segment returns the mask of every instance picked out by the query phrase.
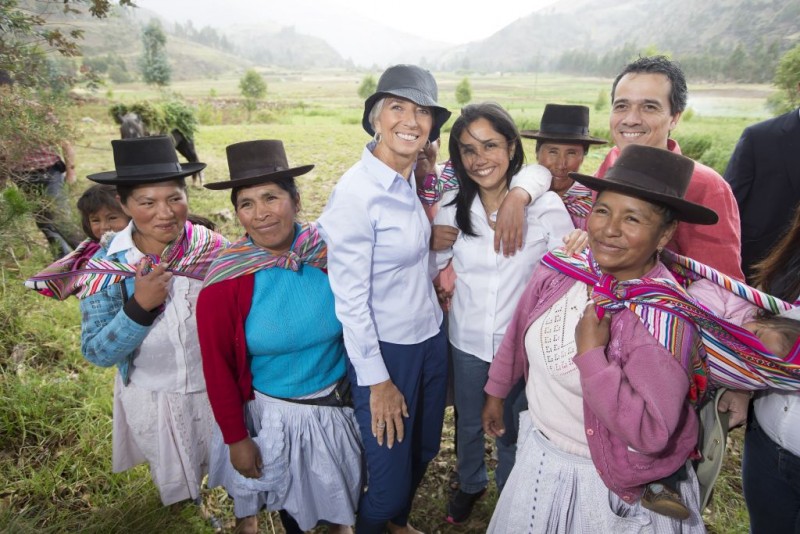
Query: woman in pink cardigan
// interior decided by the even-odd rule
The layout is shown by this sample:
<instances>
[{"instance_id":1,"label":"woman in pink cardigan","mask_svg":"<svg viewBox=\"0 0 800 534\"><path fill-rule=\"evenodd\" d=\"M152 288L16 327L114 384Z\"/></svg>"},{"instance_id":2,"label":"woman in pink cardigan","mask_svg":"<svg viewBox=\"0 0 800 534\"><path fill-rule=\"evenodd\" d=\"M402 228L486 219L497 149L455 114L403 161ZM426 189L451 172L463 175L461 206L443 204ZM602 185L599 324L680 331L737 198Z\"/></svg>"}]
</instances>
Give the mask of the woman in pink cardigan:
<instances>
[{"instance_id":1,"label":"woman in pink cardigan","mask_svg":"<svg viewBox=\"0 0 800 534\"><path fill-rule=\"evenodd\" d=\"M689 466L677 488L691 514L684 522L654 513L639 503L645 484L680 471L694 454L699 428L693 404L704 395L706 370L701 356L699 335L693 325L651 306L641 306L636 313L614 301L629 291L647 291L650 278L673 278L658 258L662 248L669 242L679 221L711 225L718 219L714 211L683 200L695 164L689 159L663 150L634 145L627 147L603 180L571 172L570 176L599 193L588 221L589 254L569 256L559 251L546 255L524 292L489 372L483 420L485 432L491 436L503 435L502 403L510 388L524 375L529 409L521 415L517 461L497 505L488 532L706 532L700 513L697 479Z\"/></svg>"}]
</instances>

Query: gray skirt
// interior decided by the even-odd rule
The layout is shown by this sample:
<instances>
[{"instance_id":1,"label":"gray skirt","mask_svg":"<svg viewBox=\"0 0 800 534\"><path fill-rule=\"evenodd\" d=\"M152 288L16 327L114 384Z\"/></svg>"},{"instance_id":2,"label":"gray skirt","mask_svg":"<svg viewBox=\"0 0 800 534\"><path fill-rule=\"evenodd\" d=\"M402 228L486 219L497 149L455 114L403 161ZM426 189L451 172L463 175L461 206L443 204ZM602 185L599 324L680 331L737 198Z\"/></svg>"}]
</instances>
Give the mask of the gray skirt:
<instances>
[{"instance_id":1,"label":"gray skirt","mask_svg":"<svg viewBox=\"0 0 800 534\"><path fill-rule=\"evenodd\" d=\"M487 532L516 534L571 533L591 534L604 533L614 534L643 533L702 533L706 532L699 510L699 488L693 468L686 466L690 477L679 486L684 503L691 512L690 519L679 521L654 513L641 506L639 502L629 505L605 486L591 459L567 453L556 448L541 432L534 428L529 413L525 411L521 413L518 447L515 465L499 499Z\"/></svg>"},{"instance_id":2,"label":"gray skirt","mask_svg":"<svg viewBox=\"0 0 800 534\"><path fill-rule=\"evenodd\" d=\"M270 511L285 510L296 520L301 529L310 530L322 520L335 524L352 525L362 488L362 449L358 427L352 409L297 404L276 399L257 392L247 407L248 424L252 436L261 453L263 463L262 476L258 479L245 478L235 470L230 462L229 450L216 424L212 440L208 487L222 486L234 500L234 514L239 518L254 515L265 507Z\"/></svg>"}]
</instances>

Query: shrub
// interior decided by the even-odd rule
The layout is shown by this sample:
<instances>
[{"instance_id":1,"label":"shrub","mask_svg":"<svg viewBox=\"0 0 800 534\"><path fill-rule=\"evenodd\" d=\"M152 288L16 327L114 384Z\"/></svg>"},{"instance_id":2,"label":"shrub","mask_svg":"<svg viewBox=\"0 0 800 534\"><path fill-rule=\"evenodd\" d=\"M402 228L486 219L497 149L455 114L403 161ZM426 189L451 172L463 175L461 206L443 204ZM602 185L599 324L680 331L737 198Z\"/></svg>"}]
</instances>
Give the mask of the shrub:
<instances>
[{"instance_id":1,"label":"shrub","mask_svg":"<svg viewBox=\"0 0 800 534\"><path fill-rule=\"evenodd\" d=\"M713 143L711 136L699 134L689 134L680 137L679 142L682 154L685 156L695 160L700 160L704 153L710 149Z\"/></svg>"}]
</instances>

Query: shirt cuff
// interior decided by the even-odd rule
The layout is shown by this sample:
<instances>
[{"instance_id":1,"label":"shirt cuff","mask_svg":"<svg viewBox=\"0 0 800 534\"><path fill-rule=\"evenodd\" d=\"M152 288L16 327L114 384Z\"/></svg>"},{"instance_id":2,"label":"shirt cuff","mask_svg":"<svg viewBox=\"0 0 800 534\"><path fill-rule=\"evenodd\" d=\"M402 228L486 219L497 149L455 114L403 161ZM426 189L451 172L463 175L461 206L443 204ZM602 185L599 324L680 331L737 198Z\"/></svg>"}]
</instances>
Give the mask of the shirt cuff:
<instances>
[{"instance_id":1,"label":"shirt cuff","mask_svg":"<svg viewBox=\"0 0 800 534\"><path fill-rule=\"evenodd\" d=\"M351 362L355 370L358 384L360 386L369 386L381 383L391 378L386 367L382 357L378 355L370 358L351 358Z\"/></svg>"},{"instance_id":2,"label":"shirt cuff","mask_svg":"<svg viewBox=\"0 0 800 534\"><path fill-rule=\"evenodd\" d=\"M162 310L164 306L158 306L155 310L151 311L144 310L134 298L130 298L125 304L123 309L126 315L132 320L138 324L144 326L151 326Z\"/></svg>"},{"instance_id":3,"label":"shirt cuff","mask_svg":"<svg viewBox=\"0 0 800 534\"><path fill-rule=\"evenodd\" d=\"M609 363L605 354L605 346L598 346L574 357L573 360L582 376L590 376L600 372L607 368Z\"/></svg>"}]
</instances>

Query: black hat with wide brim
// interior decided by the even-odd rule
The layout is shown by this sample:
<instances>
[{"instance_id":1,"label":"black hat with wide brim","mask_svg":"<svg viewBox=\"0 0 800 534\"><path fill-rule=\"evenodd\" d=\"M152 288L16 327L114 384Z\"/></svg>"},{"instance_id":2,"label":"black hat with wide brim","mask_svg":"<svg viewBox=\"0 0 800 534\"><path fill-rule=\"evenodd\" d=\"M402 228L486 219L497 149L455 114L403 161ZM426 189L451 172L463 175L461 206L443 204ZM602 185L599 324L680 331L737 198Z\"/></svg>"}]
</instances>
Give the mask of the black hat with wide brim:
<instances>
[{"instance_id":1,"label":"black hat with wide brim","mask_svg":"<svg viewBox=\"0 0 800 534\"><path fill-rule=\"evenodd\" d=\"M711 209L684 199L694 170L694 161L681 155L662 149L639 145L629 145L624 148L615 162L602 178L575 173L569 173L569 177L591 189L599 192L610 190L666 206L673 210L678 220L693 224L710 225L718 223L718 214Z\"/></svg>"},{"instance_id":2,"label":"black hat with wide brim","mask_svg":"<svg viewBox=\"0 0 800 534\"><path fill-rule=\"evenodd\" d=\"M115 170L88 175L89 180L103 184L127 186L132 186L162 182L182 178L199 172L206 167L206 163L179 163L172 140L166 136L152 136L139 138L115 140L111 141L115 165Z\"/></svg>"},{"instance_id":3,"label":"black hat with wide brim","mask_svg":"<svg viewBox=\"0 0 800 534\"><path fill-rule=\"evenodd\" d=\"M589 135L589 110L588 106L571 105L547 104L543 112L539 130L521 130L520 135L525 138L531 138L544 141L571 143L607 144L607 140Z\"/></svg>"},{"instance_id":4,"label":"black hat with wide brim","mask_svg":"<svg viewBox=\"0 0 800 534\"><path fill-rule=\"evenodd\" d=\"M214 190L220 190L258 185L289 177L293 177L305 174L313 169L315 165L307 165L296 167L289 167L283 143L279 140L255 140L237 143L227 146L226 149L229 171L231 179L227 181L205 184L204 187Z\"/></svg>"},{"instance_id":5,"label":"black hat with wide brim","mask_svg":"<svg viewBox=\"0 0 800 534\"><path fill-rule=\"evenodd\" d=\"M433 125L428 139L434 141L439 138L441 128L451 116L451 112L438 103L438 87L433 76L429 71L414 65L395 65L387 69L381 76L378 82L376 92L365 100L362 124L365 131L371 135L376 134L368 116L376 102L387 96L393 96L408 100L420 106L428 107L433 110Z\"/></svg>"}]
</instances>

